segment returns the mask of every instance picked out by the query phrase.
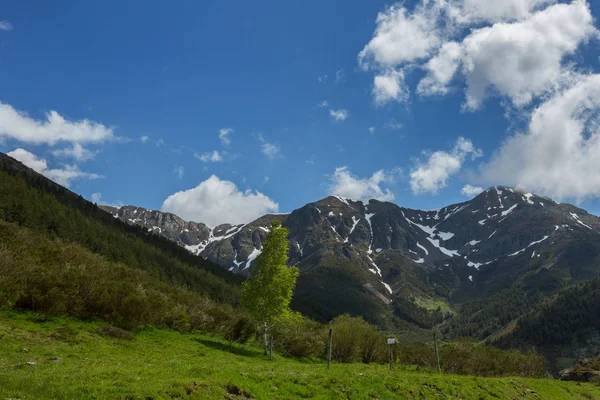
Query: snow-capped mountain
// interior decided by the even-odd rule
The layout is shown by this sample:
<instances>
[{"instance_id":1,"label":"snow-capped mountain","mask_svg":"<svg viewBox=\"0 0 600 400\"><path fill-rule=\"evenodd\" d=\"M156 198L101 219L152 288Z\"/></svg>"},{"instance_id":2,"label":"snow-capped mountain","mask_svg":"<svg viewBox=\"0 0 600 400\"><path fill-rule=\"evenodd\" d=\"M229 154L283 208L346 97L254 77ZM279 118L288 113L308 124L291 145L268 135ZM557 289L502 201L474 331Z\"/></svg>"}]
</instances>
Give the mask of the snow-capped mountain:
<instances>
[{"instance_id":1,"label":"snow-capped mountain","mask_svg":"<svg viewBox=\"0 0 600 400\"><path fill-rule=\"evenodd\" d=\"M317 297L320 290L333 292L331 271L323 268L332 266L342 268L370 299L387 306L408 293L417 304L422 305L437 297L449 299L480 296L517 284L533 284L541 273L548 287L559 287L567 283L598 275L600 268L596 266L595 259L600 256L600 219L576 207L512 188L492 187L471 200L434 211L422 211L403 208L391 203L372 200L367 203L333 196L306 205L288 214L264 216L246 225L220 225L211 230L203 224L184 221L174 215L132 207L103 208L127 223L137 224L178 242L191 251L232 271L246 273L259 253L272 221L278 218L290 231L290 263L299 266L301 273L296 296ZM345 296L343 289L338 295Z\"/></svg>"}]
</instances>

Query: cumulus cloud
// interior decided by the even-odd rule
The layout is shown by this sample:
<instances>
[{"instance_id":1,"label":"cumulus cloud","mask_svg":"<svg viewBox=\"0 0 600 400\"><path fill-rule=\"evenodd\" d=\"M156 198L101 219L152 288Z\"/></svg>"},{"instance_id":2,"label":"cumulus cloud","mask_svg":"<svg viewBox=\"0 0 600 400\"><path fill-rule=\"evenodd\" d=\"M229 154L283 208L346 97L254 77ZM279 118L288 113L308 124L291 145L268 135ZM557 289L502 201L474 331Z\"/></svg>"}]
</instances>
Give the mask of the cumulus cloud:
<instances>
[{"instance_id":1,"label":"cumulus cloud","mask_svg":"<svg viewBox=\"0 0 600 400\"><path fill-rule=\"evenodd\" d=\"M487 96L496 95L504 96L517 107L528 105L535 98L546 95L564 84L564 80L572 74L574 68L565 60L589 39L598 35L587 0L574 0L569 4L559 3L555 0L421 0L410 10L401 5L395 5L378 14L373 38L358 55L359 65L375 71L375 79L379 79L377 102L397 100L390 90L404 87L388 76L385 71L413 71L420 67L427 73L416 88L422 96L446 94L452 81L460 74L467 86L464 108L471 111L480 108ZM406 94L410 92L407 86L400 93Z\"/></svg>"},{"instance_id":2,"label":"cumulus cloud","mask_svg":"<svg viewBox=\"0 0 600 400\"><path fill-rule=\"evenodd\" d=\"M437 24L440 10L436 7L429 7L434 2L426 2L429 4L419 6L411 12L401 5L397 4L388 8L382 12L378 13L376 20L376 29L371 40L358 55L359 63L364 69L381 67L387 68L394 67L402 63L411 62L428 57L440 44L441 40L440 33Z\"/></svg>"},{"instance_id":3,"label":"cumulus cloud","mask_svg":"<svg viewBox=\"0 0 600 400\"><path fill-rule=\"evenodd\" d=\"M481 166L481 178L485 183L498 182L519 186L557 199L572 199L580 201L586 198L600 196L600 74L582 76L575 84L552 97L538 107L533 113L527 130L508 138L493 156L491 161Z\"/></svg>"},{"instance_id":4,"label":"cumulus cloud","mask_svg":"<svg viewBox=\"0 0 600 400\"><path fill-rule=\"evenodd\" d=\"M390 201L394 199L394 194L387 188L382 187L384 184L393 182L395 177L399 172L399 170L388 172L381 170L374 173L371 177L365 178L360 178L352 174L346 166L336 168L334 173L330 178L328 190L331 195L336 195L356 200L362 200L366 201L370 199L376 199L382 201Z\"/></svg>"},{"instance_id":5,"label":"cumulus cloud","mask_svg":"<svg viewBox=\"0 0 600 400\"><path fill-rule=\"evenodd\" d=\"M464 52L462 62L462 71L467 80L466 107L470 109L476 109L480 107L489 90L492 89L507 97L517 106L528 105L533 98L551 90L565 72L562 64L564 57L575 52L581 43L596 33L588 4L583 1L576 1L570 4L558 4L547 8L523 21L511 24L497 24L491 27L476 30L463 41L462 48Z\"/></svg>"},{"instance_id":6,"label":"cumulus cloud","mask_svg":"<svg viewBox=\"0 0 600 400\"><path fill-rule=\"evenodd\" d=\"M483 192L485 190L481 187L473 186L469 184L467 184L461 189L460 194L465 196L468 197L473 197Z\"/></svg>"},{"instance_id":7,"label":"cumulus cloud","mask_svg":"<svg viewBox=\"0 0 600 400\"><path fill-rule=\"evenodd\" d=\"M201 154L194 154L195 157L201 161L206 163L211 162L219 162L223 161L223 155L218 151L214 150L214 151Z\"/></svg>"},{"instance_id":8,"label":"cumulus cloud","mask_svg":"<svg viewBox=\"0 0 600 400\"><path fill-rule=\"evenodd\" d=\"M345 121L349 116L350 115L348 111L344 109L336 110L331 109L329 112L330 116L336 121Z\"/></svg>"},{"instance_id":9,"label":"cumulus cloud","mask_svg":"<svg viewBox=\"0 0 600 400\"><path fill-rule=\"evenodd\" d=\"M89 160L94 158L94 153L86 149L78 143L74 143L72 147L63 149L54 150L52 153L55 157L72 158L76 160L81 162Z\"/></svg>"},{"instance_id":10,"label":"cumulus cloud","mask_svg":"<svg viewBox=\"0 0 600 400\"><path fill-rule=\"evenodd\" d=\"M65 169L53 169L49 168L46 160L38 157L34 154L21 148L19 148L7 153L9 156L21 162L28 167L54 181L62 186L69 187L72 180L95 179L103 178L102 176L97 174L84 172L79 169L77 165L68 165L63 168Z\"/></svg>"},{"instance_id":11,"label":"cumulus cloud","mask_svg":"<svg viewBox=\"0 0 600 400\"><path fill-rule=\"evenodd\" d=\"M140 137L141 142L145 143L146 142L150 139L149 138L148 136L144 136Z\"/></svg>"},{"instance_id":12,"label":"cumulus cloud","mask_svg":"<svg viewBox=\"0 0 600 400\"><path fill-rule=\"evenodd\" d=\"M374 79L373 95L377 104L382 104L392 100L399 102L406 102L409 98L409 90L405 83L404 71L400 70L389 69L380 75L377 75Z\"/></svg>"},{"instance_id":13,"label":"cumulus cloud","mask_svg":"<svg viewBox=\"0 0 600 400\"><path fill-rule=\"evenodd\" d=\"M54 145L59 142L86 143L96 143L103 142L115 139L113 129L97 122L87 120L75 121L69 121L55 111L48 112L46 116L46 120L38 120L30 117L24 113L18 111L8 104L0 103L0 139L7 138L14 139L25 143Z\"/></svg>"},{"instance_id":14,"label":"cumulus cloud","mask_svg":"<svg viewBox=\"0 0 600 400\"><path fill-rule=\"evenodd\" d=\"M10 31L13 29L13 25L8 21L5 20L1 21L0 22L0 30L6 31Z\"/></svg>"},{"instance_id":15,"label":"cumulus cloud","mask_svg":"<svg viewBox=\"0 0 600 400\"><path fill-rule=\"evenodd\" d=\"M229 136L233 131L233 129L229 128L224 128L219 130L219 138L220 140L224 146L228 146L231 144L231 140Z\"/></svg>"},{"instance_id":16,"label":"cumulus cloud","mask_svg":"<svg viewBox=\"0 0 600 400\"><path fill-rule=\"evenodd\" d=\"M431 193L436 193L442 188L446 187L446 183L449 178L458 172L469 155L474 159L482 156L482 151L476 148L471 141L460 136L451 152L438 151L428 154L428 159L424 162L417 162L410 174L410 182L411 188L414 194Z\"/></svg>"},{"instance_id":17,"label":"cumulus cloud","mask_svg":"<svg viewBox=\"0 0 600 400\"><path fill-rule=\"evenodd\" d=\"M555 0L504 0L500 1L478 0L456 0L447 2L447 12L452 21L460 25L468 25L487 22L490 23L520 20L529 17L535 10L539 10L543 6L558 2Z\"/></svg>"},{"instance_id":18,"label":"cumulus cloud","mask_svg":"<svg viewBox=\"0 0 600 400\"><path fill-rule=\"evenodd\" d=\"M448 42L443 45L438 54L427 62L424 67L427 74L419 83L417 90L420 95L445 95L448 91L448 86L454 77L460 65L460 61L462 56L462 49L461 45L455 42Z\"/></svg>"},{"instance_id":19,"label":"cumulus cloud","mask_svg":"<svg viewBox=\"0 0 600 400\"><path fill-rule=\"evenodd\" d=\"M248 190L241 192L233 182L219 179L217 176L213 175L196 187L185 191L178 192L168 197L162 205L162 211L170 212L190 221L202 222L213 227L223 223L239 224L249 222L265 214L277 212L279 205L261 192Z\"/></svg>"},{"instance_id":20,"label":"cumulus cloud","mask_svg":"<svg viewBox=\"0 0 600 400\"><path fill-rule=\"evenodd\" d=\"M268 142L266 142L262 144L261 148L261 152L267 157L271 159L274 159L282 157L280 146L276 144Z\"/></svg>"}]
</instances>

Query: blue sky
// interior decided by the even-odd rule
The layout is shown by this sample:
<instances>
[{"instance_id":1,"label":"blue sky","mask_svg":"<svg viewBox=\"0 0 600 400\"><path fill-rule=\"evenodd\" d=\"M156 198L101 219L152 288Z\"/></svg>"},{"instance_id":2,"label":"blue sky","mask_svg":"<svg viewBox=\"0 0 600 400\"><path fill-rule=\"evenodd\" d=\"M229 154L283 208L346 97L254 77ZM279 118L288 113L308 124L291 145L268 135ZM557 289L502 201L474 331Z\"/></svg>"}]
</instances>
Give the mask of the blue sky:
<instances>
[{"instance_id":1,"label":"blue sky","mask_svg":"<svg viewBox=\"0 0 600 400\"><path fill-rule=\"evenodd\" d=\"M379 1L319 2L244 1L210 2L107 1L92 2L24 0L3 6L0 18L0 149L13 154L87 198L110 204L132 204L154 209L164 209L214 224L231 220L237 223L266 211L286 212L334 193L356 198L379 197L412 208L432 209L468 199L461 191L466 185L483 188L493 184L519 185L528 190L577 203L598 214L600 147L595 145L600 97L597 87L600 47L594 17L600 16L600 3L583 1L513 0L490 6L485 0L439 0L437 8L421 2L396 3ZM555 127L563 120L573 122L548 133L544 126ZM51 110L64 119L47 122ZM560 145L579 138L572 147ZM504 44L499 37L513 37Z\"/></svg>"}]
</instances>

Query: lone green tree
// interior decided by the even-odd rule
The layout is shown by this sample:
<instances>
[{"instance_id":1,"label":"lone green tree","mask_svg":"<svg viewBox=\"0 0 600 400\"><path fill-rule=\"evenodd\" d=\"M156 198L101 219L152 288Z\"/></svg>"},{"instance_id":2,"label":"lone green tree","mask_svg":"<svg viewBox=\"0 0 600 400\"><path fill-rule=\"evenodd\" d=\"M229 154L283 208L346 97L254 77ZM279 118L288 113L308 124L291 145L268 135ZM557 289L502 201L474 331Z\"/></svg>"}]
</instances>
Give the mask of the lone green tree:
<instances>
[{"instance_id":1,"label":"lone green tree","mask_svg":"<svg viewBox=\"0 0 600 400\"><path fill-rule=\"evenodd\" d=\"M263 340L266 356L267 352L267 332L269 328L278 323L294 319L294 314L289 308L296 282L299 273L297 267L287 267L289 245L288 240L289 230L281 226L279 221L275 220L265 240L261 254L257 257L255 263L256 267L251 270L248 280L243 284L241 298L242 304L261 324L263 328Z\"/></svg>"}]
</instances>

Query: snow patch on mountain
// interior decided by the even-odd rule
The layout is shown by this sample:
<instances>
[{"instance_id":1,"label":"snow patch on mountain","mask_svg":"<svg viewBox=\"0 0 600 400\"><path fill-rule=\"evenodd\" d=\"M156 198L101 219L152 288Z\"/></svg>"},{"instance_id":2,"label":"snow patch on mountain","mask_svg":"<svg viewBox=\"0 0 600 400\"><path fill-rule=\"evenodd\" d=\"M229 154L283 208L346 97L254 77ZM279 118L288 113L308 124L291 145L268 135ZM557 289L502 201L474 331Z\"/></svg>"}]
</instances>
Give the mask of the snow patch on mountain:
<instances>
[{"instance_id":1,"label":"snow patch on mountain","mask_svg":"<svg viewBox=\"0 0 600 400\"><path fill-rule=\"evenodd\" d=\"M546 236L540 240L536 241L535 241L531 243L525 248L518 251L509 255L509 257L512 257L517 255L527 250L528 248L540 243L548 239L549 237L547 234Z\"/></svg>"},{"instance_id":2,"label":"snow patch on mountain","mask_svg":"<svg viewBox=\"0 0 600 400\"><path fill-rule=\"evenodd\" d=\"M593 230L593 228L584 223L580 220L578 215L576 213L570 212L570 214L576 222L591 230Z\"/></svg>"},{"instance_id":3,"label":"snow patch on mountain","mask_svg":"<svg viewBox=\"0 0 600 400\"><path fill-rule=\"evenodd\" d=\"M418 247L424 251L426 255L429 255L428 250L422 245L418 242L417 243L417 247Z\"/></svg>"},{"instance_id":4,"label":"snow patch on mountain","mask_svg":"<svg viewBox=\"0 0 600 400\"><path fill-rule=\"evenodd\" d=\"M262 250L259 250L255 248L253 250L248 257L246 265L244 268L244 270L246 270L250 267L252 262L262 253Z\"/></svg>"}]
</instances>

